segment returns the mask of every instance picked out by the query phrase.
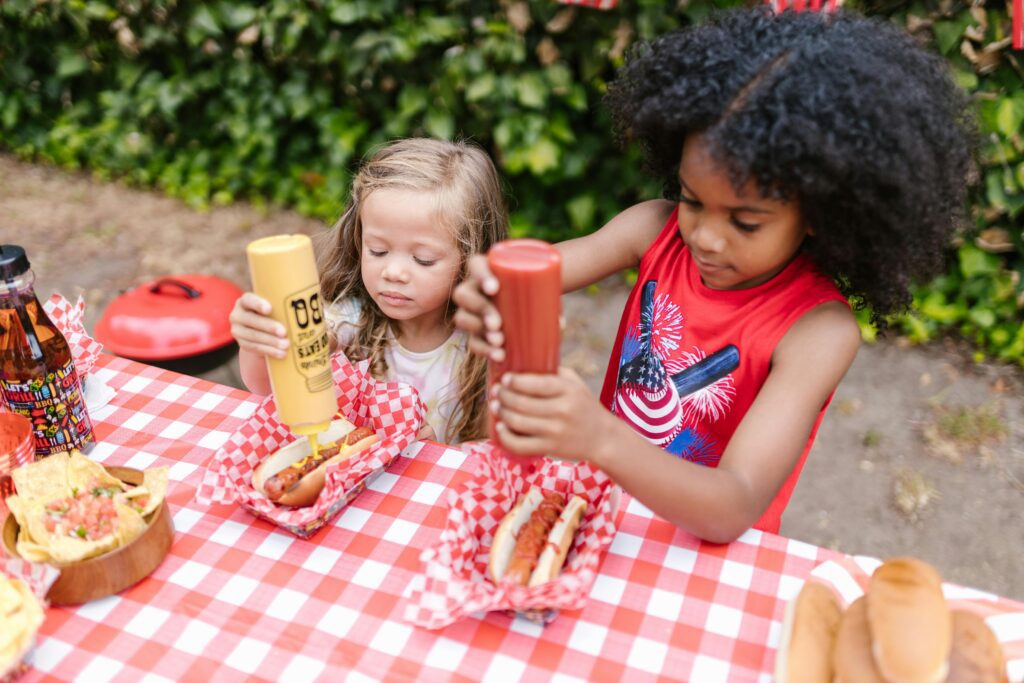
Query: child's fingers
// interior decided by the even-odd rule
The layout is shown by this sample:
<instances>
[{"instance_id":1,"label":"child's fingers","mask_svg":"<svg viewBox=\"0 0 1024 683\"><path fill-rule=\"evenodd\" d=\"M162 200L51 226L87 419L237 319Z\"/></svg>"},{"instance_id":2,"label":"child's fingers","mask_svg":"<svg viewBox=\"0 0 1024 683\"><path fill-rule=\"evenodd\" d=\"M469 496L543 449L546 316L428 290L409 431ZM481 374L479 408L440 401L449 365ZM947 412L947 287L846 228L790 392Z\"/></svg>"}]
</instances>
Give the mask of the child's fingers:
<instances>
[{"instance_id":1,"label":"child's fingers","mask_svg":"<svg viewBox=\"0 0 1024 683\"><path fill-rule=\"evenodd\" d=\"M505 425L518 435L525 435L544 438L550 436L552 430L547 417L534 414L520 412L510 408L507 404L503 404L498 414L499 422Z\"/></svg>"},{"instance_id":2,"label":"child's fingers","mask_svg":"<svg viewBox=\"0 0 1024 683\"><path fill-rule=\"evenodd\" d=\"M272 318L264 315L246 310L240 310L236 308L229 316L232 332L242 332L247 329L257 333L261 333L281 339L286 337L287 332L284 326Z\"/></svg>"},{"instance_id":3,"label":"child's fingers","mask_svg":"<svg viewBox=\"0 0 1024 683\"><path fill-rule=\"evenodd\" d=\"M496 308L488 297L478 289L472 286L472 282L466 281L456 287L452 295L452 299L458 307L457 316L461 315L456 324L468 331L483 333L484 330L499 332L501 325L501 318ZM461 326L464 324L473 326L472 330Z\"/></svg>"},{"instance_id":4,"label":"child's fingers","mask_svg":"<svg viewBox=\"0 0 1024 683\"><path fill-rule=\"evenodd\" d=\"M490 345L484 340L470 335L468 342L468 348L470 352L477 355L486 357L495 362L502 362L505 358L505 351L501 348L496 348Z\"/></svg>"},{"instance_id":5,"label":"child's fingers","mask_svg":"<svg viewBox=\"0 0 1024 683\"><path fill-rule=\"evenodd\" d=\"M499 288L498 281L491 272L489 268L486 256L480 255L475 255L468 260L467 269L470 278L474 279L480 283L480 289L489 296L496 294Z\"/></svg>"},{"instance_id":6,"label":"child's fingers","mask_svg":"<svg viewBox=\"0 0 1024 683\"><path fill-rule=\"evenodd\" d=\"M238 344L239 348L247 350L263 356L267 356L275 358L285 358L289 344L288 340L249 329L237 331L232 327L232 335Z\"/></svg>"},{"instance_id":7,"label":"child's fingers","mask_svg":"<svg viewBox=\"0 0 1024 683\"><path fill-rule=\"evenodd\" d=\"M530 435L518 434L511 430L508 425L499 421L495 426L501 446L512 453L527 454L547 453L551 450L547 440L541 437Z\"/></svg>"},{"instance_id":8,"label":"child's fingers","mask_svg":"<svg viewBox=\"0 0 1024 683\"><path fill-rule=\"evenodd\" d=\"M252 292L247 292L242 294L238 301L238 305L242 308L266 316L270 315L272 309L270 303L265 299Z\"/></svg>"},{"instance_id":9,"label":"child's fingers","mask_svg":"<svg viewBox=\"0 0 1024 683\"><path fill-rule=\"evenodd\" d=\"M505 394L517 393L534 398L554 398L564 393L564 385L563 380L559 375L543 374L513 373L509 372L504 374L501 381L502 386L512 390Z\"/></svg>"}]
</instances>

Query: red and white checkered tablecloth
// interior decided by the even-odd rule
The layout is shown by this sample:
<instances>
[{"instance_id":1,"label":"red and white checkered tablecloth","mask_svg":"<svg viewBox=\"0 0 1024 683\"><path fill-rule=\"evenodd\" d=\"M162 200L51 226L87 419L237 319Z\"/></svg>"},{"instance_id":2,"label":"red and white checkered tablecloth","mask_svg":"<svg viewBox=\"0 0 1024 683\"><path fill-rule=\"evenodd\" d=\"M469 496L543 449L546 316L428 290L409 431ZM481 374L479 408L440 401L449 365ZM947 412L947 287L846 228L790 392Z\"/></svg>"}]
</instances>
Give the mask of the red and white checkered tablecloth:
<instances>
[{"instance_id":1,"label":"red and white checkered tablecloth","mask_svg":"<svg viewBox=\"0 0 1024 683\"><path fill-rule=\"evenodd\" d=\"M769 681L784 607L817 563L838 555L811 545L753 531L726 547L703 544L656 517L634 501L623 503L618 532L603 561L588 602L582 610L563 613L547 627L499 613L472 616L436 632L416 627L403 619L407 586L420 569L420 553L436 540L446 521L445 491L470 475L461 452L430 443L413 445L326 528L309 540L301 540L233 506L204 507L192 501L204 463L259 403L249 393L104 355L94 371L117 391L110 403L92 414L98 443L91 457L104 462L141 468L171 465L169 497L177 536L165 562L149 577L121 594L73 608L49 608L24 680L138 681L181 680L497 680L608 680Z\"/></svg>"}]
</instances>

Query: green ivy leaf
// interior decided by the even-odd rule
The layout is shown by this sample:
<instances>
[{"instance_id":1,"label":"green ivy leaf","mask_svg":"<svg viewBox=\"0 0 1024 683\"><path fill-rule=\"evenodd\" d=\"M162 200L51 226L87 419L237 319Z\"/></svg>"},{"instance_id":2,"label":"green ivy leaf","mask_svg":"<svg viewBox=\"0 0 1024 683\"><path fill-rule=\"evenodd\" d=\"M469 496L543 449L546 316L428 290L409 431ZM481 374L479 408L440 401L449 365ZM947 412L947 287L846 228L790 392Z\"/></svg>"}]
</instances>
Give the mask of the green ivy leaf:
<instances>
[{"instance_id":1,"label":"green ivy leaf","mask_svg":"<svg viewBox=\"0 0 1024 683\"><path fill-rule=\"evenodd\" d=\"M454 119L448 112L432 109L426 114L423 124L429 134L438 138L449 140L454 136L455 130L455 124Z\"/></svg>"},{"instance_id":2,"label":"green ivy leaf","mask_svg":"<svg viewBox=\"0 0 1024 683\"><path fill-rule=\"evenodd\" d=\"M198 8L191 18L191 26L206 36L220 36L222 31L215 18L211 10L205 4L199 4Z\"/></svg>"},{"instance_id":3,"label":"green ivy leaf","mask_svg":"<svg viewBox=\"0 0 1024 683\"><path fill-rule=\"evenodd\" d=\"M979 80L976 74L972 71L960 68L954 68L953 73L954 79L957 85L964 90L971 91L975 90L978 86Z\"/></svg>"},{"instance_id":4,"label":"green ivy leaf","mask_svg":"<svg viewBox=\"0 0 1024 683\"><path fill-rule=\"evenodd\" d=\"M515 83L515 88L518 101L524 106L532 108L538 108L543 107L547 99L548 89L541 77L535 73L527 73L519 77Z\"/></svg>"},{"instance_id":5,"label":"green ivy leaf","mask_svg":"<svg viewBox=\"0 0 1024 683\"><path fill-rule=\"evenodd\" d=\"M969 310L967 316L970 321L982 329L986 329L992 327L996 322L996 316L994 312L987 308L980 308L976 307Z\"/></svg>"},{"instance_id":6,"label":"green ivy leaf","mask_svg":"<svg viewBox=\"0 0 1024 683\"><path fill-rule=\"evenodd\" d=\"M966 310L963 304L953 303L947 303L944 296L938 292L931 292L921 303L919 309L926 317L941 323L947 324L955 322L963 318Z\"/></svg>"},{"instance_id":7,"label":"green ivy leaf","mask_svg":"<svg viewBox=\"0 0 1024 683\"><path fill-rule=\"evenodd\" d=\"M999 258L984 251L972 244L967 243L960 247L958 254L960 269L965 278L972 278L978 276L992 275L999 270Z\"/></svg>"},{"instance_id":8,"label":"green ivy leaf","mask_svg":"<svg viewBox=\"0 0 1024 683\"><path fill-rule=\"evenodd\" d=\"M253 23L257 17L257 11L248 2L243 3L224 3L219 6L219 15L222 21L230 28L234 30L239 30Z\"/></svg>"},{"instance_id":9,"label":"green ivy leaf","mask_svg":"<svg viewBox=\"0 0 1024 683\"><path fill-rule=\"evenodd\" d=\"M986 192L986 198L989 204L997 208L1005 210L1009 207L1006 195L1003 188L1002 175L1001 169L990 169L986 174L985 180Z\"/></svg>"},{"instance_id":10,"label":"green ivy leaf","mask_svg":"<svg viewBox=\"0 0 1024 683\"><path fill-rule=\"evenodd\" d=\"M466 99L470 102L475 102L483 99L489 96L495 91L496 79L494 73L486 73L470 82L466 90Z\"/></svg>"},{"instance_id":11,"label":"green ivy leaf","mask_svg":"<svg viewBox=\"0 0 1024 683\"><path fill-rule=\"evenodd\" d=\"M575 197L566 203L566 210L569 216L572 227L578 231L588 230L593 227L594 216L596 211L596 201L592 194L586 194Z\"/></svg>"},{"instance_id":12,"label":"green ivy leaf","mask_svg":"<svg viewBox=\"0 0 1024 683\"><path fill-rule=\"evenodd\" d=\"M560 150L557 144L546 137L541 137L529 147L526 157L526 162L532 173L536 175L540 175L557 168L560 155Z\"/></svg>"},{"instance_id":13,"label":"green ivy leaf","mask_svg":"<svg viewBox=\"0 0 1024 683\"><path fill-rule=\"evenodd\" d=\"M88 62L82 55L70 52L62 52L58 59L57 76L63 79L71 77L87 71L88 67Z\"/></svg>"},{"instance_id":14,"label":"green ivy leaf","mask_svg":"<svg viewBox=\"0 0 1024 683\"><path fill-rule=\"evenodd\" d=\"M999 131L1006 137L1020 133L1022 123L1024 123L1024 98L1020 97L1005 97L1000 101L996 115L996 124Z\"/></svg>"},{"instance_id":15,"label":"green ivy leaf","mask_svg":"<svg viewBox=\"0 0 1024 683\"><path fill-rule=\"evenodd\" d=\"M932 27L940 52L944 55L950 54L961 42L965 28L972 20L969 14L965 12L959 18L949 21L936 21Z\"/></svg>"}]
</instances>

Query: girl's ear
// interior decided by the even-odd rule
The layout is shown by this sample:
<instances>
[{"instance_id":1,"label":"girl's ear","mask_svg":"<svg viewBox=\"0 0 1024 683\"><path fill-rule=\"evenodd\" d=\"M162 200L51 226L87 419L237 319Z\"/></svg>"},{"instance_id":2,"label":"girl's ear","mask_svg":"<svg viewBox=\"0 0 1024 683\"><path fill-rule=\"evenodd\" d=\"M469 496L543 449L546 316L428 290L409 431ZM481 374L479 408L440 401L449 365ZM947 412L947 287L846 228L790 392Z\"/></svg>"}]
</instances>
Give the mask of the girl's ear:
<instances>
[{"instance_id":1,"label":"girl's ear","mask_svg":"<svg viewBox=\"0 0 1024 683\"><path fill-rule=\"evenodd\" d=\"M814 229L810 224L805 222L805 227L806 233L804 234L808 237L814 237L816 233Z\"/></svg>"}]
</instances>

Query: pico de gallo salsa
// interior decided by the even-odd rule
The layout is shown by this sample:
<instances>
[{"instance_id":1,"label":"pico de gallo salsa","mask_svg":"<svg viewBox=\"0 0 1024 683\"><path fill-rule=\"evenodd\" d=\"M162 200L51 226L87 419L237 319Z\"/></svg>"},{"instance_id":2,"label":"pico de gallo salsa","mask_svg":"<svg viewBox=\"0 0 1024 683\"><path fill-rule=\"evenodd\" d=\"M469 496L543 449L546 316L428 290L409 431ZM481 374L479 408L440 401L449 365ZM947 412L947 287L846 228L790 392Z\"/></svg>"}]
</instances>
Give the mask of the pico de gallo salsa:
<instances>
[{"instance_id":1,"label":"pico de gallo salsa","mask_svg":"<svg viewBox=\"0 0 1024 683\"><path fill-rule=\"evenodd\" d=\"M101 485L98 481L93 481L88 487L72 489L72 496L50 501L45 507L45 524L47 531L54 534L93 541L109 536L118 528L118 516L115 503L124 503L141 514L148 502L148 495L141 495L131 498L126 497L120 488Z\"/></svg>"}]
</instances>

